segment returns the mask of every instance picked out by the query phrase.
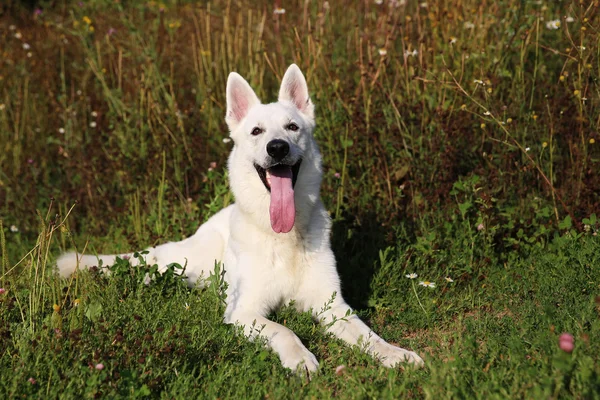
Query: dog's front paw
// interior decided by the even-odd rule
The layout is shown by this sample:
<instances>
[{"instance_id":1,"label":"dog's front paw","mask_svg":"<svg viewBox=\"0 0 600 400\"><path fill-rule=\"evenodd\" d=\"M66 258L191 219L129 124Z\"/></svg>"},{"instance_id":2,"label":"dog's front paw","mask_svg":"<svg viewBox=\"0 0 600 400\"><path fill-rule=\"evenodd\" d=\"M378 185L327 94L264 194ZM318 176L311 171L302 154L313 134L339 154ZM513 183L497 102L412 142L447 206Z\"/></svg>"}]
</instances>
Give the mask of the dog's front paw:
<instances>
[{"instance_id":1,"label":"dog's front paw","mask_svg":"<svg viewBox=\"0 0 600 400\"><path fill-rule=\"evenodd\" d=\"M376 346L377 357L387 368L392 368L401 363L408 363L420 368L424 365L423 359L418 355L415 352L391 345L387 343Z\"/></svg>"},{"instance_id":2,"label":"dog's front paw","mask_svg":"<svg viewBox=\"0 0 600 400\"><path fill-rule=\"evenodd\" d=\"M295 346L292 348L288 349L280 354L280 358L283 366L290 369L295 372L300 374L308 372L309 376L318 370L319 364L316 358L312 353L302 346Z\"/></svg>"}]
</instances>

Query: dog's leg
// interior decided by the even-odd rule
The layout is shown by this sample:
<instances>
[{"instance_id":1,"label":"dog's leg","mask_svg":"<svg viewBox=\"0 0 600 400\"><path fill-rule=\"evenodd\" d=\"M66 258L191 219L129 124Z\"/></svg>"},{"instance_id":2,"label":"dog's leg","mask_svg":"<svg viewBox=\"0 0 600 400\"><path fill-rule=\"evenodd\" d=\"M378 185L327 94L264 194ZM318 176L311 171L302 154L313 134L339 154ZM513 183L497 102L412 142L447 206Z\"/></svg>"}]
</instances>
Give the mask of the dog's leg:
<instances>
[{"instance_id":1,"label":"dog's leg","mask_svg":"<svg viewBox=\"0 0 600 400\"><path fill-rule=\"evenodd\" d=\"M314 256L312 262L307 271L308 275L304 287L300 289L299 302L303 310L311 309L316 319L333 335L349 344L362 346L366 352L379 360L387 367L393 367L400 363L410 363L420 367L425 363L415 352L389 344L375 333L362 321L356 315L352 314L352 308L341 298L340 284L335 265L335 259L332 253L328 251Z\"/></svg>"},{"instance_id":2,"label":"dog's leg","mask_svg":"<svg viewBox=\"0 0 600 400\"><path fill-rule=\"evenodd\" d=\"M319 364L315 356L305 347L297 336L289 329L262 316L258 313L250 312L239 310L230 311L225 313L225 322L238 324L243 326L245 336L251 339L258 337L266 339L267 345L279 355L281 362L283 366L297 372L307 371L311 373L315 372L318 368Z\"/></svg>"},{"instance_id":3,"label":"dog's leg","mask_svg":"<svg viewBox=\"0 0 600 400\"><path fill-rule=\"evenodd\" d=\"M317 315L321 324L325 326L327 331L351 345L358 345L363 347L367 353L372 355L380 361L387 367L393 367L400 363L411 363L421 367L424 363L422 359L415 352L392 345L388 343L380 337L355 315L352 312L351 308L342 300L340 302L334 301L334 305L330 308L323 311Z\"/></svg>"}]
</instances>

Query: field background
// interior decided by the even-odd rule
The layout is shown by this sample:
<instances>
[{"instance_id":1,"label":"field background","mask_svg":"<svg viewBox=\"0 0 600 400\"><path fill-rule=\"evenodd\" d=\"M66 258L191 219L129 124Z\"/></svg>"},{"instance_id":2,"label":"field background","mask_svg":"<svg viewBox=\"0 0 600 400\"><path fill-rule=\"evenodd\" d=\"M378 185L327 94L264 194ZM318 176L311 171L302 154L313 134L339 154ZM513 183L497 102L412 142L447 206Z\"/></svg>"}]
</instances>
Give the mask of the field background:
<instances>
[{"instance_id":1,"label":"field background","mask_svg":"<svg viewBox=\"0 0 600 400\"><path fill-rule=\"evenodd\" d=\"M379 1L214 1L209 4L180 1L7 1L0 8L0 397L69 398L113 397L214 398L600 398L600 221L600 46L598 1L450 0L441 2ZM54 259L65 249L109 253L142 248L191 235L199 224L233 200L227 188L226 159L231 148L224 119L226 77L231 70L241 73L265 102L275 100L280 79L291 62L297 63L306 75L317 115L316 137L326 161L322 197L334 220L332 239L346 299L381 336L424 357L426 369L385 369L365 355L328 337L309 317L286 308L272 317L294 330L321 362L321 373L310 380L284 371L275 355L235 334L235 328L221 324L222 296L218 272L207 290L189 289L171 273L147 287L141 283L145 271L132 271L122 262L109 279L93 271L64 281L53 274ZM558 348L560 333L572 333L575 345L572 354ZM420 280L436 282L435 289L418 285Z\"/></svg>"}]
</instances>

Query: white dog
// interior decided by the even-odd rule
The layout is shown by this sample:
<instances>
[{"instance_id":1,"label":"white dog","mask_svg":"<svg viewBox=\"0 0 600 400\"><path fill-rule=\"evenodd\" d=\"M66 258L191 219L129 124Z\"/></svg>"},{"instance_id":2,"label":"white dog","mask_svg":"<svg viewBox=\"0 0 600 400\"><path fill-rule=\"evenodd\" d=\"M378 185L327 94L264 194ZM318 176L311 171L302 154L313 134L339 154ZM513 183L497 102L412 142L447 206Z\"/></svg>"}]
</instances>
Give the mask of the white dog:
<instances>
[{"instance_id":1,"label":"white dog","mask_svg":"<svg viewBox=\"0 0 600 400\"><path fill-rule=\"evenodd\" d=\"M321 156L313 136L315 126L314 107L309 97L306 81L300 69L294 64L285 72L277 103L262 104L248 83L234 71L229 75L226 94L227 104L226 119L234 145L228 164L230 184L236 203L220 211L199 228L194 235L180 242L173 242L148 249L147 261L149 265L156 264L163 270L169 263L187 264L186 273L191 283L208 276L217 260L223 263L227 288L225 322L240 324L249 338L261 336L279 356L284 367L312 372L318 369L318 361L291 330L266 318L269 313L290 302L300 311L310 311L329 332L351 345L359 345L387 367L406 362L420 366L424 362L416 353L388 344L359 319L343 299L334 256L330 246L330 218L319 197L322 173ZM67 253L58 259L58 269L63 276L71 274L76 268L97 265L100 259L105 266L114 264L116 255L96 256Z\"/></svg>"}]
</instances>

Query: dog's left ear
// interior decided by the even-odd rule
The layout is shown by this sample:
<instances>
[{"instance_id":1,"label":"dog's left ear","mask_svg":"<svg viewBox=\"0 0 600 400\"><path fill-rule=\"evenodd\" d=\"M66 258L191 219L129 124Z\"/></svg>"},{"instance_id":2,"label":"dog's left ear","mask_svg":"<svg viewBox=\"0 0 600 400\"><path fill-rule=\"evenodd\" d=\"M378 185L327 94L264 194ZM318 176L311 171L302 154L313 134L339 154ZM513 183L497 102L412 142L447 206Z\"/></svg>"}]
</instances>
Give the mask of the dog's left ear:
<instances>
[{"instance_id":1,"label":"dog's left ear","mask_svg":"<svg viewBox=\"0 0 600 400\"><path fill-rule=\"evenodd\" d=\"M308 92L308 87L304 76L299 68L296 64L292 64L288 68L283 78L280 89L278 100L281 101L289 101L295 105L303 114L312 119L314 118L314 106L310 99Z\"/></svg>"}]
</instances>

